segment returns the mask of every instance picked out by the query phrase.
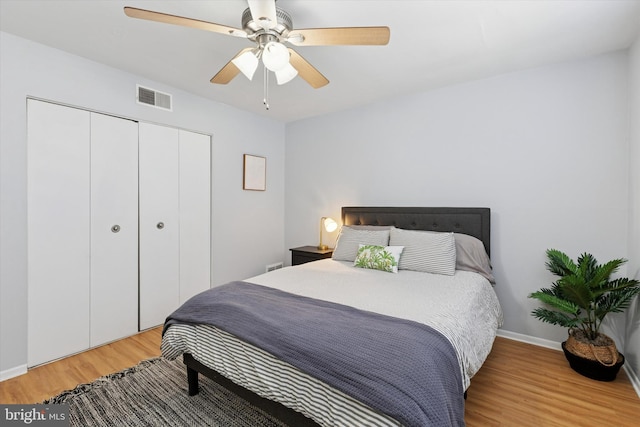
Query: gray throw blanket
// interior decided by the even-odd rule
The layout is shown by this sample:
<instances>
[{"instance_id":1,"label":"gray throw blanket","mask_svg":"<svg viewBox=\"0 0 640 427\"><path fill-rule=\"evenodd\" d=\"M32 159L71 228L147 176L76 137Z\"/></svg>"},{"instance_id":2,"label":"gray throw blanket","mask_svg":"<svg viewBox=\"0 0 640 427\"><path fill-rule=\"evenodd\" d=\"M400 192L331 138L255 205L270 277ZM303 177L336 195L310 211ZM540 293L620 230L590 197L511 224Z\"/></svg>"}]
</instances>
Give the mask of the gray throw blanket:
<instances>
[{"instance_id":1,"label":"gray throw blanket","mask_svg":"<svg viewBox=\"0 0 640 427\"><path fill-rule=\"evenodd\" d=\"M454 348L444 336L430 327L419 323L356 309L352 307L296 295L263 286L242 282L231 283L208 290L190 299L166 319L163 332L174 323L209 324L228 332L313 376L376 410L388 415L406 426L464 426L464 404L461 374Z\"/></svg>"}]
</instances>

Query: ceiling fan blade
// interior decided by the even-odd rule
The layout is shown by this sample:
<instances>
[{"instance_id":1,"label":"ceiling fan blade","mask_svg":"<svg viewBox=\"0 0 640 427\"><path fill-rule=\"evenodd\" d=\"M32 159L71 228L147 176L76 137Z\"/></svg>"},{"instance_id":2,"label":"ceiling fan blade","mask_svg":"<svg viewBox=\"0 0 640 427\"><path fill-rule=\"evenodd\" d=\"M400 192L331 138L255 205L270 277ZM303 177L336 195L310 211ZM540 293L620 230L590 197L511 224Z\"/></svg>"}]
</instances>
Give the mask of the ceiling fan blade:
<instances>
[{"instance_id":1,"label":"ceiling fan blade","mask_svg":"<svg viewBox=\"0 0 640 427\"><path fill-rule=\"evenodd\" d=\"M288 34L288 41L297 46L345 45L385 45L389 42L390 34L390 28L383 26L379 27L354 27L332 28L301 29L293 30Z\"/></svg>"},{"instance_id":2,"label":"ceiling fan blade","mask_svg":"<svg viewBox=\"0 0 640 427\"><path fill-rule=\"evenodd\" d=\"M265 29L274 28L277 24L277 18L275 0L247 0L253 20Z\"/></svg>"},{"instance_id":3,"label":"ceiling fan blade","mask_svg":"<svg viewBox=\"0 0 640 427\"><path fill-rule=\"evenodd\" d=\"M240 56L245 52L253 50L253 48L246 48L242 50L223 67L210 81L211 83L220 84L227 84L240 73L240 70L231 62L235 59Z\"/></svg>"},{"instance_id":4,"label":"ceiling fan blade","mask_svg":"<svg viewBox=\"0 0 640 427\"><path fill-rule=\"evenodd\" d=\"M290 64L297 70L300 77L301 77L315 89L322 87L328 84L329 80L294 50L288 47L290 54Z\"/></svg>"},{"instance_id":5,"label":"ceiling fan blade","mask_svg":"<svg viewBox=\"0 0 640 427\"><path fill-rule=\"evenodd\" d=\"M241 37L245 37L247 36L246 32L240 29L219 24L183 17L152 11L130 7L125 7L124 10L125 14L130 17L135 18L171 24L204 30L219 33Z\"/></svg>"}]
</instances>

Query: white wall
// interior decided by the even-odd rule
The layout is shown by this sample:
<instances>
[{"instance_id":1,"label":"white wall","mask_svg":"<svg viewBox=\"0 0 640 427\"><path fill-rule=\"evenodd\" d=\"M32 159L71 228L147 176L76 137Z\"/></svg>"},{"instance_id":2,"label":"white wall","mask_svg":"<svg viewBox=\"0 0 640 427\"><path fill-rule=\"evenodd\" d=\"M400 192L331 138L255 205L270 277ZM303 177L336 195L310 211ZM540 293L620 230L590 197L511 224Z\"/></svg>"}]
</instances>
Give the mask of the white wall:
<instances>
[{"instance_id":1,"label":"white wall","mask_svg":"<svg viewBox=\"0 0 640 427\"><path fill-rule=\"evenodd\" d=\"M316 243L320 217L327 215L340 219L340 207L346 205L421 206L486 206L492 209L492 257L497 284L495 288L505 313L504 330L559 342L567 338L564 328L544 324L529 315L538 303L526 297L529 293L549 284L554 277L545 270L545 249L558 248L574 257L587 250L603 261L618 257L626 257L629 204L627 125L627 55L621 52L579 61L569 62L468 83L290 124L286 127L286 246L290 247Z\"/></svg>"},{"instance_id":2,"label":"white wall","mask_svg":"<svg viewBox=\"0 0 640 427\"><path fill-rule=\"evenodd\" d=\"M173 88L4 33L0 33L0 49L2 56L0 63L0 290L0 373L25 364L27 352L26 199L26 97L31 96L131 118L212 134L212 186L213 286L263 272L266 264L284 260L284 197L284 124L276 122L192 95ZM242 190L242 153L267 156L267 192L251 192ZM173 94L174 111L168 112L140 105L135 102L136 83ZM250 138L253 133L260 134L261 138Z\"/></svg>"},{"instance_id":3,"label":"white wall","mask_svg":"<svg viewBox=\"0 0 640 427\"><path fill-rule=\"evenodd\" d=\"M630 153L629 157L630 185L629 197L630 201L629 212L629 251L628 276L640 280L640 35L630 50L629 54L630 114ZM625 356L628 364L640 379L640 299L636 297L635 301L626 313L626 327ZM640 380L635 384L640 387ZM636 388L639 394L640 388Z\"/></svg>"}]
</instances>

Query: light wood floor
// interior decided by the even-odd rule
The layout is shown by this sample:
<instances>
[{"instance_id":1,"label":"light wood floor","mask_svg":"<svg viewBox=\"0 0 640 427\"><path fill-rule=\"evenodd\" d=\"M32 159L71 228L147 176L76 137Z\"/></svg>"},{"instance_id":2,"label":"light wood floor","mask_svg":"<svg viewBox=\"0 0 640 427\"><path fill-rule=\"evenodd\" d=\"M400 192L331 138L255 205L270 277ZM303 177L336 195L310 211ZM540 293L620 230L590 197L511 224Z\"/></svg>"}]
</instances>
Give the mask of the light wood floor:
<instances>
[{"instance_id":1,"label":"light wood floor","mask_svg":"<svg viewBox=\"0 0 640 427\"><path fill-rule=\"evenodd\" d=\"M614 382L597 382L581 376L571 370L561 352L522 343L498 337L491 354L480 371L473 379L469 389L465 415L467 427L499 426L536 427L548 426L559 427L593 426L622 427L640 426L640 400L623 370ZM32 369L26 374L0 383L0 403L36 403L81 383L89 382L102 375L121 370L145 359L160 355L160 327L129 338L58 361Z\"/></svg>"},{"instance_id":2,"label":"light wood floor","mask_svg":"<svg viewBox=\"0 0 640 427\"><path fill-rule=\"evenodd\" d=\"M578 374L571 369L562 352L498 337L490 355L481 369L474 377L468 390L468 398L466 402L465 419L468 427L483 426L493 426L614 427L640 427L640 400L625 372L621 370L614 382L602 382L589 379Z\"/></svg>"},{"instance_id":3,"label":"light wood floor","mask_svg":"<svg viewBox=\"0 0 640 427\"><path fill-rule=\"evenodd\" d=\"M90 382L101 376L122 370L138 363L139 361L160 356L161 328L158 327L118 341L50 363L29 370L26 374L0 382L0 403L8 404L15 403L37 403L56 395L65 390L72 389L79 384Z\"/></svg>"}]
</instances>

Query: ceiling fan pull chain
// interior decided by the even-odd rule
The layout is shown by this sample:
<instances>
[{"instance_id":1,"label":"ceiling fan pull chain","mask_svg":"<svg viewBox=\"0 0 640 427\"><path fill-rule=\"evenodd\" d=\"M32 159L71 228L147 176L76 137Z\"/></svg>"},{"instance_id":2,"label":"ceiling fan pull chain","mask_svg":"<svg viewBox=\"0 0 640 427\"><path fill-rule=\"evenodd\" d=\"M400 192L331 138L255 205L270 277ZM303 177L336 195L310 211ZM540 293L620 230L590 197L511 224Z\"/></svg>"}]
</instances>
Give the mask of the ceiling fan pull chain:
<instances>
[{"instance_id":1,"label":"ceiling fan pull chain","mask_svg":"<svg viewBox=\"0 0 640 427\"><path fill-rule=\"evenodd\" d=\"M265 106L266 110L269 110L268 95L269 95L268 90L268 85L269 81L268 76L268 72L267 68L263 66L264 72L264 96L263 103Z\"/></svg>"}]
</instances>

